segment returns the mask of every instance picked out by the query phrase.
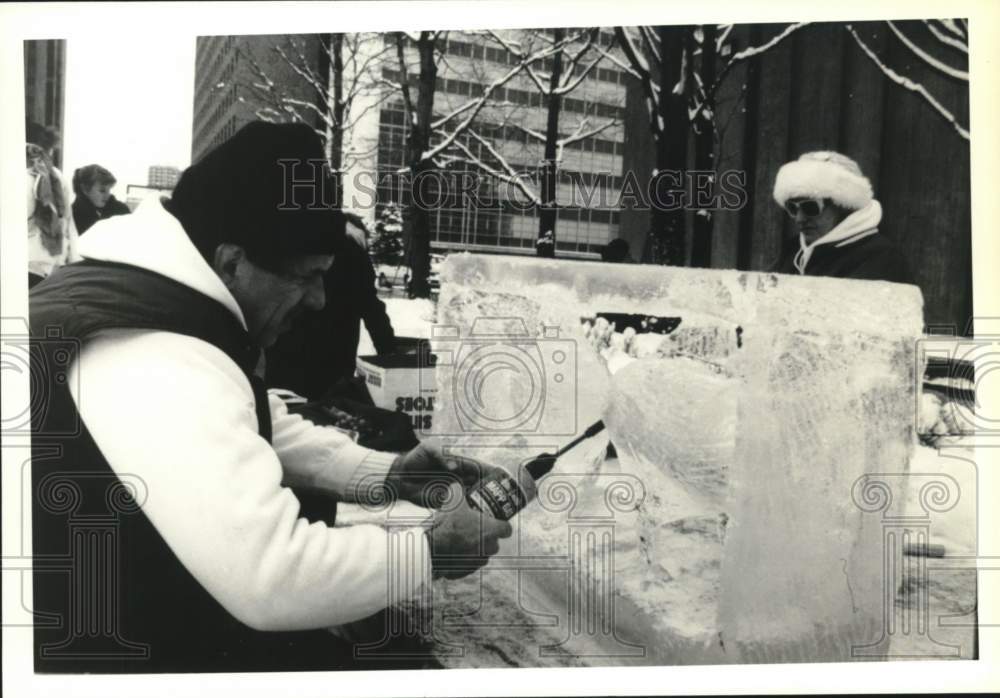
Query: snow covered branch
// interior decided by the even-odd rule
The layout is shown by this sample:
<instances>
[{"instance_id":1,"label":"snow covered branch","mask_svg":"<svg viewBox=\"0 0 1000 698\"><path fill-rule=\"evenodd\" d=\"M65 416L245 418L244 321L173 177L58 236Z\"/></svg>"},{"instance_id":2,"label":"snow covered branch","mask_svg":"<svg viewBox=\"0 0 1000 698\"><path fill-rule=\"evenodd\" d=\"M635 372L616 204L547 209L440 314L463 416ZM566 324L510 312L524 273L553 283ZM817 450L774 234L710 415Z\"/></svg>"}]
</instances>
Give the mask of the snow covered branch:
<instances>
[{"instance_id":1,"label":"snow covered branch","mask_svg":"<svg viewBox=\"0 0 1000 698\"><path fill-rule=\"evenodd\" d=\"M892 21L887 21L886 23L901 42L913 53L938 71L957 79L967 82L969 81L969 76L967 72L956 69L949 66L930 55L924 51L907 37Z\"/></svg>"},{"instance_id":2,"label":"snow covered branch","mask_svg":"<svg viewBox=\"0 0 1000 698\"><path fill-rule=\"evenodd\" d=\"M524 70L534 84L536 88L541 94L548 95L549 93L549 86L545 84L541 77L540 77L529 64Z\"/></svg>"},{"instance_id":3,"label":"snow covered branch","mask_svg":"<svg viewBox=\"0 0 1000 698\"><path fill-rule=\"evenodd\" d=\"M597 135L617 124L617 120L610 120L602 125L589 130L584 130L588 123L588 119L584 118L578 125L573 134L558 140L557 144L562 147L570 145L577 142Z\"/></svg>"},{"instance_id":4,"label":"snow covered branch","mask_svg":"<svg viewBox=\"0 0 1000 698\"><path fill-rule=\"evenodd\" d=\"M654 87L654 80L648 62L636 46L632 38L623 27L615 27L615 33L630 66L627 70L639 80L644 93L649 118L654 138L658 138L664 126L658 115L659 96Z\"/></svg>"},{"instance_id":5,"label":"snow covered branch","mask_svg":"<svg viewBox=\"0 0 1000 698\"><path fill-rule=\"evenodd\" d=\"M329 115L312 102L294 98L280 92L273 81L266 74L251 54L241 53L242 57L246 59L255 78L260 81L246 86L258 99L269 105L255 111L266 116L268 120L285 120L290 118L294 121L307 122L300 109L311 111L319 117L321 122L328 127L332 125ZM325 131L320 133L325 138Z\"/></svg>"},{"instance_id":6,"label":"snow covered branch","mask_svg":"<svg viewBox=\"0 0 1000 698\"><path fill-rule=\"evenodd\" d=\"M645 57L635 44L634 41L625 28L621 27L616 27L615 32L629 65L622 64L632 75L642 81L647 81L652 82L650 66ZM610 59L613 54L609 54Z\"/></svg>"},{"instance_id":7,"label":"snow covered branch","mask_svg":"<svg viewBox=\"0 0 1000 698\"><path fill-rule=\"evenodd\" d=\"M450 112L432 122L431 125L432 130L436 130L441 128L447 123L469 110L477 106L478 98L477 100L469 101L464 103Z\"/></svg>"},{"instance_id":8,"label":"snow covered branch","mask_svg":"<svg viewBox=\"0 0 1000 698\"><path fill-rule=\"evenodd\" d=\"M643 26L638 28L644 45L648 54L658 66L661 62L661 57L660 52L657 46L657 40L654 34L652 27Z\"/></svg>"},{"instance_id":9,"label":"snow covered branch","mask_svg":"<svg viewBox=\"0 0 1000 698\"><path fill-rule=\"evenodd\" d=\"M446 118L435 121L434 125L439 129L460 114L464 114L463 120L455 127L438 143L422 154L422 159L429 160L448 149L455 141L455 139L469 128L489 101L496 90L507 83L532 63L543 59L562 49L565 42L558 42L550 46L531 53L527 55L521 54L519 62L502 75L484 86L482 94L456 110Z\"/></svg>"},{"instance_id":10,"label":"snow covered branch","mask_svg":"<svg viewBox=\"0 0 1000 698\"><path fill-rule=\"evenodd\" d=\"M543 143L546 141L546 137L543 133L527 127L520 123L513 123L512 126L521 131L533 139Z\"/></svg>"},{"instance_id":11,"label":"snow covered branch","mask_svg":"<svg viewBox=\"0 0 1000 698\"><path fill-rule=\"evenodd\" d=\"M624 61L613 53L601 47L597 48L603 57L604 58L612 62L616 67L630 75L637 80L641 80L642 78L639 72L626 61Z\"/></svg>"},{"instance_id":12,"label":"snow covered branch","mask_svg":"<svg viewBox=\"0 0 1000 698\"><path fill-rule=\"evenodd\" d=\"M475 155L470 148L460 141L455 141L454 147L462 152L465 157L459 160L475 167L485 173L499 180L515 186L524 194L527 199L535 205L541 205L539 193L528 186L522 173L514 169L493 147L489 142L474 131L470 129L467 134L479 143L497 161L499 169L490 165L481 158Z\"/></svg>"},{"instance_id":13,"label":"snow covered branch","mask_svg":"<svg viewBox=\"0 0 1000 698\"><path fill-rule=\"evenodd\" d=\"M968 25L966 20L962 19L941 19L943 20L938 20L945 30L957 38L967 43L968 41Z\"/></svg>"},{"instance_id":14,"label":"snow covered branch","mask_svg":"<svg viewBox=\"0 0 1000 698\"><path fill-rule=\"evenodd\" d=\"M966 140L970 140L970 133L968 129L959 124L957 118L948 110L923 86L897 73L884 63L877 55L861 38L851 24L847 24L846 28L863 51L869 58L890 80L903 87L922 96L945 120L949 122L959 135Z\"/></svg>"},{"instance_id":15,"label":"snow covered branch","mask_svg":"<svg viewBox=\"0 0 1000 698\"><path fill-rule=\"evenodd\" d=\"M559 96L565 95L576 89L592 72L603 59L601 53L597 52L594 58L577 74L577 69L582 59L595 45L599 29L592 29L587 36L587 40L578 51L568 57L568 62L565 70L560 80L560 84L552 93Z\"/></svg>"},{"instance_id":16,"label":"snow covered branch","mask_svg":"<svg viewBox=\"0 0 1000 698\"><path fill-rule=\"evenodd\" d=\"M602 56L598 55L577 75L574 78L576 64L573 64L573 68L564 73L564 78L570 80L553 91L553 94L563 96L570 93L578 87L592 72L602 60Z\"/></svg>"},{"instance_id":17,"label":"snow covered branch","mask_svg":"<svg viewBox=\"0 0 1000 698\"><path fill-rule=\"evenodd\" d=\"M690 115L691 120L697 119L708 106L725 78L734 67L743 62L761 55L775 47L797 31L811 23L801 22L788 25L782 31L760 46L748 47L734 54L718 73L712 85L705 88L705 98L698 104Z\"/></svg>"},{"instance_id":18,"label":"snow covered branch","mask_svg":"<svg viewBox=\"0 0 1000 698\"><path fill-rule=\"evenodd\" d=\"M521 48L520 42L506 40L501 35L496 32L491 30L486 30L485 35L497 43L509 53L515 56L523 56L523 52Z\"/></svg>"},{"instance_id":19,"label":"snow covered branch","mask_svg":"<svg viewBox=\"0 0 1000 698\"><path fill-rule=\"evenodd\" d=\"M299 52L300 63L290 58L280 46L276 46L272 48L282 59L285 64L313 89L319 99L325 102L328 98L328 86L323 84L311 69L307 67L303 67L303 64L308 65L304 56Z\"/></svg>"},{"instance_id":20,"label":"snow covered branch","mask_svg":"<svg viewBox=\"0 0 1000 698\"><path fill-rule=\"evenodd\" d=\"M716 40L716 52L721 55L723 47L728 39L735 25L731 24L726 25L721 25L723 28Z\"/></svg>"},{"instance_id":21,"label":"snow covered branch","mask_svg":"<svg viewBox=\"0 0 1000 698\"><path fill-rule=\"evenodd\" d=\"M796 31L810 24L809 22L801 22L788 25L784 30L768 41L761 45L756 47L749 47L734 54L727 64L727 68L733 66L739 62L758 56L773 48L783 41Z\"/></svg>"},{"instance_id":22,"label":"snow covered branch","mask_svg":"<svg viewBox=\"0 0 1000 698\"><path fill-rule=\"evenodd\" d=\"M966 42L961 38L957 38L944 31L937 26L937 22L930 20L924 20L924 24L933 35L941 42L968 55L968 47Z\"/></svg>"}]
</instances>

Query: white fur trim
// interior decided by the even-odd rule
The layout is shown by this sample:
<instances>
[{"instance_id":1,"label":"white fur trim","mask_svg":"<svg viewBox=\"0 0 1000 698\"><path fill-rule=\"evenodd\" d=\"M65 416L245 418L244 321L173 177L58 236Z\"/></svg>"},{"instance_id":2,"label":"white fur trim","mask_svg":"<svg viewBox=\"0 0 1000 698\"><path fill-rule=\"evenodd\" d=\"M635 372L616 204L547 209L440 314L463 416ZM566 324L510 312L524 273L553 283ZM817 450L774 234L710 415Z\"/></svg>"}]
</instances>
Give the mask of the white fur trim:
<instances>
[{"instance_id":1,"label":"white fur trim","mask_svg":"<svg viewBox=\"0 0 1000 698\"><path fill-rule=\"evenodd\" d=\"M800 159L786 164L781 167L775 180L773 195L776 202L783 206L791 198L826 198L847 209L856 210L864 208L872 201L873 193L870 181L865 177L854 174L843 167L832 162Z\"/></svg>"}]
</instances>

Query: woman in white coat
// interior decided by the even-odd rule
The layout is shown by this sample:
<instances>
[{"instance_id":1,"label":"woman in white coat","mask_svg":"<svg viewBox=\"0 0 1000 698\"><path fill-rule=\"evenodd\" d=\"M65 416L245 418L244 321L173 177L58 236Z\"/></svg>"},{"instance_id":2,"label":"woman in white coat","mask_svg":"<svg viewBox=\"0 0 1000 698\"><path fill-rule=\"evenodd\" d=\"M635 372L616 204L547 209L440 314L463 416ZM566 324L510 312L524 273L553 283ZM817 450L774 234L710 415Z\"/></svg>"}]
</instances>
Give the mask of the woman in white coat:
<instances>
[{"instance_id":1,"label":"woman in white coat","mask_svg":"<svg viewBox=\"0 0 1000 698\"><path fill-rule=\"evenodd\" d=\"M27 130L26 163L27 225L29 270L29 289L46 278L57 268L80 259L77 249L77 232L69 205L70 195L69 185L58 168L53 163L52 154L58 142L58 134L52 129L30 124Z\"/></svg>"}]
</instances>

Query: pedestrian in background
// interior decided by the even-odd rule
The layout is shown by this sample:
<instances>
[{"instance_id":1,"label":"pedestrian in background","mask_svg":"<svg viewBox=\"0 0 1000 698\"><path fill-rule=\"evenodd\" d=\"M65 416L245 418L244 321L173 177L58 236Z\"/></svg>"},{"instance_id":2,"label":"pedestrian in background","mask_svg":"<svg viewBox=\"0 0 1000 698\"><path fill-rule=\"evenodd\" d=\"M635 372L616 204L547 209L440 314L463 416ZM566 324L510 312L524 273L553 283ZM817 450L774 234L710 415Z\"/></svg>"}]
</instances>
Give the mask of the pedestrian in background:
<instances>
[{"instance_id":1,"label":"pedestrian in background","mask_svg":"<svg viewBox=\"0 0 1000 698\"><path fill-rule=\"evenodd\" d=\"M635 263L630 254L630 247L627 241L621 238L615 238L606 244L601 252L602 261L616 263Z\"/></svg>"},{"instance_id":2,"label":"pedestrian in background","mask_svg":"<svg viewBox=\"0 0 1000 698\"><path fill-rule=\"evenodd\" d=\"M69 211L68 203L70 196L69 188L62 174L53 161L53 156L60 139L57 131L30 121L26 126L27 222L29 271L29 288L33 287L53 272L56 268L79 259L76 249L77 231Z\"/></svg>"},{"instance_id":3,"label":"pedestrian in background","mask_svg":"<svg viewBox=\"0 0 1000 698\"><path fill-rule=\"evenodd\" d=\"M73 217L79 234L83 234L99 220L105 219L113 216L129 214L130 210L127 205L116 199L110 191L118 181L109 170L97 164L91 164L76 170L73 179L73 187L76 197L72 205Z\"/></svg>"}]
</instances>

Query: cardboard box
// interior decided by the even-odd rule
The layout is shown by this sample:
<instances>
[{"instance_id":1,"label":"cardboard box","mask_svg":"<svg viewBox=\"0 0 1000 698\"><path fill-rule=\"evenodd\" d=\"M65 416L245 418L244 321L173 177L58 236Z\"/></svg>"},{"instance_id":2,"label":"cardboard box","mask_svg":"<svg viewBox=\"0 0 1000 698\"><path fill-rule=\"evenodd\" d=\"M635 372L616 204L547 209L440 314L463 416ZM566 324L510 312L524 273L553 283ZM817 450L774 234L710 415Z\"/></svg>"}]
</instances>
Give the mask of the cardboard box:
<instances>
[{"instance_id":1,"label":"cardboard box","mask_svg":"<svg viewBox=\"0 0 1000 698\"><path fill-rule=\"evenodd\" d=\"M387 410L404 412L411 417L414 430L418 433L430 430L433 424L433 414L437 395L434 364L436 359L433 355L417 353L382 356L360 356L357 360L358 375L364 377L367 388L377 406Z\"/></svg>"}]
</instances>

